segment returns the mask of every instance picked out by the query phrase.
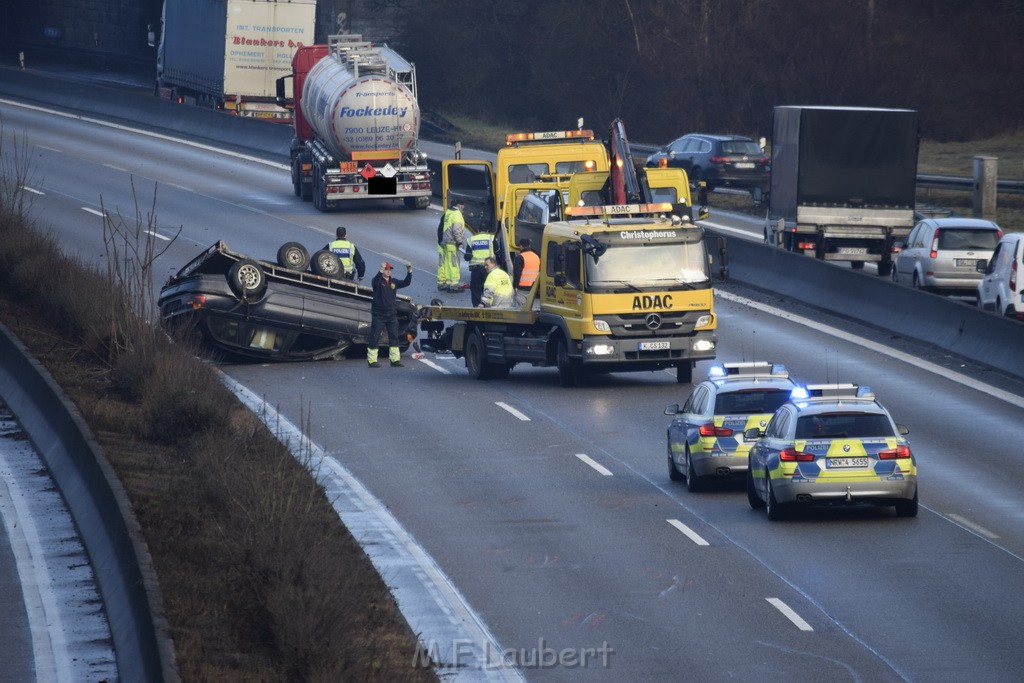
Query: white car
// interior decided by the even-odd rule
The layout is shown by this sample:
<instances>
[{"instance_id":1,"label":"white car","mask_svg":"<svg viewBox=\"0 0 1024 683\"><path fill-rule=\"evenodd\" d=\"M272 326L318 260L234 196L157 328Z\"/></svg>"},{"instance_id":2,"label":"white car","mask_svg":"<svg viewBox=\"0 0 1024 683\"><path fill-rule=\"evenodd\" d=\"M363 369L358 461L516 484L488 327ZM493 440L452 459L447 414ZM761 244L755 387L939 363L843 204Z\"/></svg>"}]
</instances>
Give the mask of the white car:
<instances>
[{"instance_id":1,"label":"white car","mask_svg":"<svg viewBox=\"0 0 1024 683\"><path fill-rule=\"evenodd\" d=\"M989 220L973 218L926 218L916 224L894 259L891 275L893 281L936 293L973 296L980 277L977 267L979 261L990 259L994 249L1003 233L997 224Z\"/></svg>"},{"instance_id":2,"label":"white car","mask_svg":"<svg viewBox=\"0 0 1024 683\"><path fill-rule=\"evenodd\" d=\"M1019 320L1024 320L1024 233L1009 233L1002 237L990 259L979 263L977 267L983 276L977 286L977 305L982 309Z\"/></svg>"}]
</instances>

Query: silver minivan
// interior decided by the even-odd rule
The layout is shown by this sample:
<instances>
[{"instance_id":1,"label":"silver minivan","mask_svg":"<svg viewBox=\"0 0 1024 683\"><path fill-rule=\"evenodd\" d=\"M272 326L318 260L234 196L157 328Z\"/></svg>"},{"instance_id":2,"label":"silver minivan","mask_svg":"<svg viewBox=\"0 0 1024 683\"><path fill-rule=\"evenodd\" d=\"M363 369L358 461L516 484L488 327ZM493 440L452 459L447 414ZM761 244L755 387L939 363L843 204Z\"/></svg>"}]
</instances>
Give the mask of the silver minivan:
<instances>
[{"instance_id":1,"label":"silver minivan","mask_svg":"<svg viewBox=\"0 0 1024 683\"><path fill-rule=\"evenodd\" d=\"M1024 233L1010 233L1002 237L990 259L979 264L978 268L981 278L977 286L977 304L980 308L1019 320L1024 320Z\"/></svg>"},{"instance_id":2,"label":"silver minivan","mask_svg":"<svg viewBox=\"0 0 1024 683\"><path fill-rule=\"evenodd\" d=\"M891 280L938 293L975 296L981 275L977 269L979 262L990 259L1003 233L997 224L989 220L972 218L926 218L917 223L894 258Z\"/></svg>"}]
</instances>

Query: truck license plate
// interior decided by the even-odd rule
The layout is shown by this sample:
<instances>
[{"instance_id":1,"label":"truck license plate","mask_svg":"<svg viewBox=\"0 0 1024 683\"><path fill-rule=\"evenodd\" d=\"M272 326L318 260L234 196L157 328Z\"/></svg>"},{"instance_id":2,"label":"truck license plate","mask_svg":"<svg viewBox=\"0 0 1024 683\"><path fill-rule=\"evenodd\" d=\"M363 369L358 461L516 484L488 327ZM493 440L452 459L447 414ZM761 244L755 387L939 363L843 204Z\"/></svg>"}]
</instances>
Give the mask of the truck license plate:
<instances>
[{"instance_id":1,"label":"truck license plate","mask_svg":"<svg viewBox=\"0 0 1024 683\"><path fill-rule=\"evenodd\" d=\"M755 165L753 162L737 162L733 165L738 169L753 169Z\"/></svg>"},{"instance_id":2,"label":"truck license plate","mask_svg":"<svg viewBox=\"0 0 1024 683\"><path fill-rule=\"evenodd\" d=\"M860 468L867 467L869 463L868 457L841 457L839 458L827 458L826 462L828 469L841 468Z\"/></svg>"},{"instance_id":3,"label":"truck license plate","mask_svg":"<svg viewBox=\"0 0 1024 683\"><path fill-rule=\"evenodd\" d=\"M639 342L638 346L640 351L667 350L671 348L671 345L669 341L655 341L651 342Z\"/></svg>"},{"instance_id":4,"label":"truck license plate","mask_svg":"<svg viewBox=\"0 0 1024 683\"><path fill-rule=\"evenodd\" d=\"M841 247L838 249L838 253L843 254L859 255L866 254L868 250L866 247Z\"/></svg>"}]
</instances>

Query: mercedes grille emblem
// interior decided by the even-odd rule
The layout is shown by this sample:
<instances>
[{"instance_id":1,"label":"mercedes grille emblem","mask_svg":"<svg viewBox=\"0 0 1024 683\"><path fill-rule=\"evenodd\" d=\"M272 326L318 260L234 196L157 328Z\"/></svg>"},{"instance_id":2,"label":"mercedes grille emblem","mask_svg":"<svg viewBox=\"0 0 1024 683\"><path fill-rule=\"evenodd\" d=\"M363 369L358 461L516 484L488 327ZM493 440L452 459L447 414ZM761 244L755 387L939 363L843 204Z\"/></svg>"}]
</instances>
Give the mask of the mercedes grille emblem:
<instances>
[{"instance_id":1,"label":"mercedes grille emblem","mask_svg":"<svg viewBox=\"0 0 1024 683\"><path fill-rule=\"evenodd\" d=\"M656 313L652 313L647 315L645 321L647 327L652 330L656 330L660 328L662 323L662 320L660 315Z\"/></svg>"}]
</instances>

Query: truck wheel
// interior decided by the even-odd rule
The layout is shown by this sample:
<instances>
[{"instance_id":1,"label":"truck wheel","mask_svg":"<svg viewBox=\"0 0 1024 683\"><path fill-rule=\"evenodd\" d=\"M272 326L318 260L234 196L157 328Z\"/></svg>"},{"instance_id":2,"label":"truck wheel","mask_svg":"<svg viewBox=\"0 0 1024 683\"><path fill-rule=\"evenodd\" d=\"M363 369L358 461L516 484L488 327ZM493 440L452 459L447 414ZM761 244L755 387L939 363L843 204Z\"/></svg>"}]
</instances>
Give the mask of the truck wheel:
<instances>
[{"instance_id":1,"label":"truck wheel","mask_svg":"<svg viewBox=\"0 0 1024 683\"><path fill-rule=\"evenodd\" d=\"M265 274L262 268L257 262L250 259L241 259L232 266L228 273L228 282L233 292L240 298L257 298L265 291L267 284Z\"/></svg>"},{"instance_id":2,"label":"truck wheel","mask_svg":"<svg viewBox=\"0 0 1024 683\"><path fill-rule=\"evenodd\" d=\"M692 383L694 364L692 361L686 361L676 365L676 382L686 384Z\"/></svg>"},{"instance_id":3,"label":"truck wheel","mask_svg":"<svg viewBox=\"0 0 1024 683\"><path fill-rule=\"evenodd\" d=\"M319 250L313 256L311 262L311 269L314 274L333 279L339 279L342 275L342 270L340 262L335 254L326 250Z\"/></svg>"},{"instance_id":4,"label":"truck wheel","mask_svg":"<svg viewBox=\"0 0 1024 683\"><path fill-rule=\"evenodd\" d=\"M468 373L473 379L482 380L490 379L490 365L486 358L486 353L482 339L479 333L474 331L467 340L465 350L465 362Z\"/></svg>"},{"instance_id":5,"label":"truck wheel","mask_svg":"<svg viewBox=\"0 0 1024 683\"><path fill-rule=\"evenodd\" d=\"M851 261L851 268L854 270L862 270L864 266L864 261Z\"/></svg>"},{"instance_id":6,"label":"truck wheel","mask_svg":"<svg viewBox=\"0 0 1024 683\"><path fill-rule=\"evenodd\" d=\"M577 387L581 382L582 371L580 365L580 361L569 358L567 343L564 338L560 338L558 342L557 351L557 366L561 387Z\"/></svg>"},{"instance_id":7,"label":"truck wheel","mask_svg":"<svg viewBox=\"0 0 1024 683\"><path fill-rule=\"evenodd\" d=\"M283 267L300 271L305 270L309 267L310 259L307 249L302 244L295 242L288 242L281 246L277 254L277 263Z\"/></svg>"},{"instance_id":8,"label":"truck wheel","mask_svg":"<svg viewBox=\"0 0 1024 683\"><path fill-rule=\"evenodd\" d=\"M420 210L428 208L430 203L430 197L407 197L403 200L406 207L413 210Z\"/></svg>"},{"instance_id":9,"label":"truck wheel","mask_svg":"<svg viewBox=\"0 0 1024 683\"><path fill-rule=\"evenodd\" d=\"M893 271L893 262L890 260L886 261L880 261L877 266L878 270L878 275L881 277L887 277L891 275Z\"/></svg>"}]
</instances>

